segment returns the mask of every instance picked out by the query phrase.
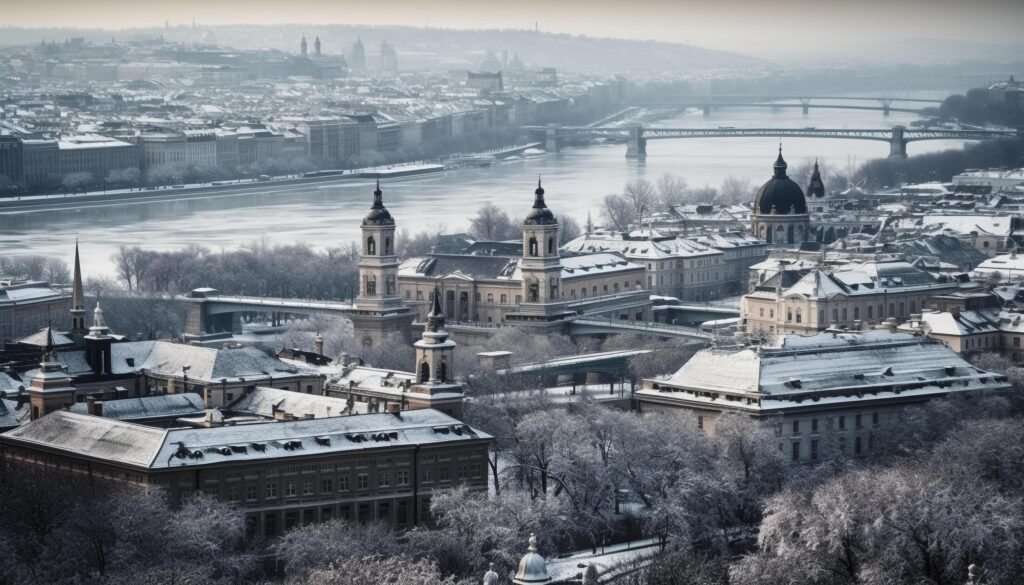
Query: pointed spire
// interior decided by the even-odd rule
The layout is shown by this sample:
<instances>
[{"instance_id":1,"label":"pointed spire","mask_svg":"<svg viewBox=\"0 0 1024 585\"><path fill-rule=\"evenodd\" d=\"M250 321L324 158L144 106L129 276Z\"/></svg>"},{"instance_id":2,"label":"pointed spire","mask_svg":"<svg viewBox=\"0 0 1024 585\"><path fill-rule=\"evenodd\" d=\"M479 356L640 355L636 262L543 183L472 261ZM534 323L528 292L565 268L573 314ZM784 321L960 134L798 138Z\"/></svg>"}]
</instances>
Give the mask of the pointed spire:
<instances>
[{"instance_id":1,"label":"pointed spire","mask_svg":"<svg viewBox=\"0 0 1024 585\"><path fill-rule=\"evenodd\" d=\"M533 207L540 209L546 207L544 200L544 196L545 192L542 186L542 182L540 174L538 175L538 181L537 188L535 191L535 199Z\"/></svg>"},{"instance_id":2,"label":"pointed spire","mask_svg":"<svg viewBox=\"0 0 1024 585\"><path fill-rule=\"evenodd\" d=\"M72 308L77 309L84 308L84 289L82 279L78 239L76 237L73 279L72 304Z\"/></svg>"},{"instance_id":3,"label":"pointed spire","mask_svg":"<svg viewBox=\"0 0 1024 585\"><path fill-rule=\"evenodd\" d=\"M442 310L441 303L441 289L435 286L432 308L428 316L427 323L425 331L435 333L444 330L445 322L445 316Z\"/></svg>"},{"instance_id":4,"label":"pointed spire","mask_svg":"<svg viewBox=\"0 0 1024 585\"><path fill-rule=\"evenodd\" d=\"M82 278L78 240L76 237L75 250L74 267L71 304L71 317L72 325L71 329L73 333L84 333L86 329L85 322L84 290Z\"/></svg>"}]
</instances>

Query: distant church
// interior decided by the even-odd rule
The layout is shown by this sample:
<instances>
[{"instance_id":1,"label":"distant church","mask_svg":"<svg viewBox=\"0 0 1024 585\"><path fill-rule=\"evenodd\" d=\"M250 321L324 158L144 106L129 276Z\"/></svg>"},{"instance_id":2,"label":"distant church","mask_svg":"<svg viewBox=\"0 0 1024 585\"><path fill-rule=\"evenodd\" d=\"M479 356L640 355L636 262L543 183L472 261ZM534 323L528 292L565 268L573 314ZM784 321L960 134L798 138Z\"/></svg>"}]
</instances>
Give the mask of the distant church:
<instances>
[{"instance_id":1,"label":"distant church","mask_svg":"<svg viewBox=\"0 0 1024 585\"><path fill-rule=\"evenodd\" d=\"M814 239L810 223L810 216L805 195L803 189L786 174L788 166L782 155L781 145L778 156L773 166L774 172L773 177L763 184L757 192L753 208L751 230L755 236L771 245L782 246L798 246L803 243ZM825 188L816 162L807 192L818 199L825 196Z\"/></svg>"}]
</instances>

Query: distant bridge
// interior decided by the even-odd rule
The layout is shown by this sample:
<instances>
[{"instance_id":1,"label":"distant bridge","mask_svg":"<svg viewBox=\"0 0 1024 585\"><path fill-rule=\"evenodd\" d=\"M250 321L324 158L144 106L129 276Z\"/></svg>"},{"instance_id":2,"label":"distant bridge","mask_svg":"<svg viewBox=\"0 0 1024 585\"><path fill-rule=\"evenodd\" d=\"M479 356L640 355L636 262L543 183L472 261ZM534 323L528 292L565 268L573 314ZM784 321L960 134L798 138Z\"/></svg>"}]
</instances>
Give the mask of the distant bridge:
<instances>
[{"instance_id":1,"label":"distant bridge","mask_svg":"<svg viewBox=\"0 0 1024 585\"><path fill-rule=\"evenodd\" d=\"M726 107L760 107L783 108L801 108L804 114L808 113L810 108L823 108L882 111L884 115L895 112L922 113L922 108L894 107L893 103L904 104L923 104L936 105L941 104L943 100L933 99L849 96L767 96L743 95L690 95L648 100L630 100L628 105L643 107L701 108L706 116L715 109ZM838 101L869 102L876 105L824 103L813 103L821 100Z\"/></svg>"},{"instance_id":2,"label":"distant bridge","mask_svg":"<svg viewBox=\"0 0 1024 585\"><path fill-rule=\"evenodd\" d=\"M1020 135L1022 131L977 129L909 129L903 126L895 126L891 128L877 129L819 128L814 127L796 128L740 128L730 127L708 128L651 128L637 124L621 127L562 127L555 125L525 127L527 131L545 136L545 147L548 152L557 152L562 142L574 137L600 137L624 140L627 146L626 158L642 159L646 157L646 143L650 139L757 137L786 138L784 137L847 139L883 141L890 144L890 157L906 158L908 142L928 140L981 140Z\"/></svg>"},{"instance_id":3,"label":"distant bridge","mask_svg":"<svg viewBox=\"0 0 1024 585\"><path fill-rule=\"evenodd\" d=\"M570 322L570 335L590 335L631 333L671 338L681 338L702 341L709 341L713 338L712 334L702 331L698 328L694 327L651 322L637 322L591 318L578 318Z\"/></svg>"}]
</instances>

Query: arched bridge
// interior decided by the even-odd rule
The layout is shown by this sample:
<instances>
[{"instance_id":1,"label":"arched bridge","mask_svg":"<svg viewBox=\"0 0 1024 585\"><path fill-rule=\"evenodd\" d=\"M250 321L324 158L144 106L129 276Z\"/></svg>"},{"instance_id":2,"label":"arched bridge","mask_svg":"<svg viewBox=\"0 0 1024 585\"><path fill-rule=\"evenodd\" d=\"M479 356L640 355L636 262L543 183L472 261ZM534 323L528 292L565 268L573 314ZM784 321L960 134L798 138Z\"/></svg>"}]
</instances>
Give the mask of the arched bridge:
<instances>
[{"instance_id":1,"label":"arched bridge","mask_svg":"<svg viewBox=\"0 0 1024 585\"><path fill-rule=\"evenodd\" d=\"M707 116L715 109L726 107L749 107L800 108L804 114L808 114L810 108L844 109L882 111L884 115L895 112L922 113L922 107L908 107L912 105L940 105L942 100L935 99L851 96L768 96L746 95L692 95L650 99L630 100L628 105L641 107L700 108ZM836 102L856 102L854 103L834 103Z\"/></svg>"},{"instance_id":2,"label":"arched bridge","mask_svg":"<svg viewBox=\"0 0 1024 585\"><path fill-rule=\"evenodd\" d=\"M797 128L740 128L730 127L708 128L666 128L635 125L616 127L561 127L552 125L526 127L526 131L545 136L545 147L548 152L557 152L562 142L573 137L600 137L624 140L627 146L626 158L645 159L647 141L654 139L756 137L786 138L791 137L872 140L890 143L890 157L906 157L908 142L927 140L982 140L1019 135L1021 131L977 129L909 129L903 126L880 129L820 128L813 127Z\"/></svg>"}]
</instances>

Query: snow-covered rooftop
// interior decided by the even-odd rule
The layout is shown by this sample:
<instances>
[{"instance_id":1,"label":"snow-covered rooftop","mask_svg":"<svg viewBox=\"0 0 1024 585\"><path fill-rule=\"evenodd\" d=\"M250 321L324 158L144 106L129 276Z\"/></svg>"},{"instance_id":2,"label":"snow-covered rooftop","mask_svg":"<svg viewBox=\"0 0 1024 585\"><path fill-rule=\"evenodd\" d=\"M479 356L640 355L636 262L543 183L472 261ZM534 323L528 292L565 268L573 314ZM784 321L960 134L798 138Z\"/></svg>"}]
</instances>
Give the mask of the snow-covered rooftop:
<instances>
[{"instance_id":1,"label":"snow-covered rooftop","mask_svg":"<svg viewBox=\"0 0 1024 585\"><path fill-rule=\"evenodd\" d=\"M376 447L454 443L491 439L490 435L476 430L448 415L431 409L402 411L399 415L388 413L203 428L158 429L128 422L64 411L56 411L0 436L0 441L41 447L109 462L151 469L201 466L234 461L283 458L367 450Z\"/></svg>"}]
</instances>

